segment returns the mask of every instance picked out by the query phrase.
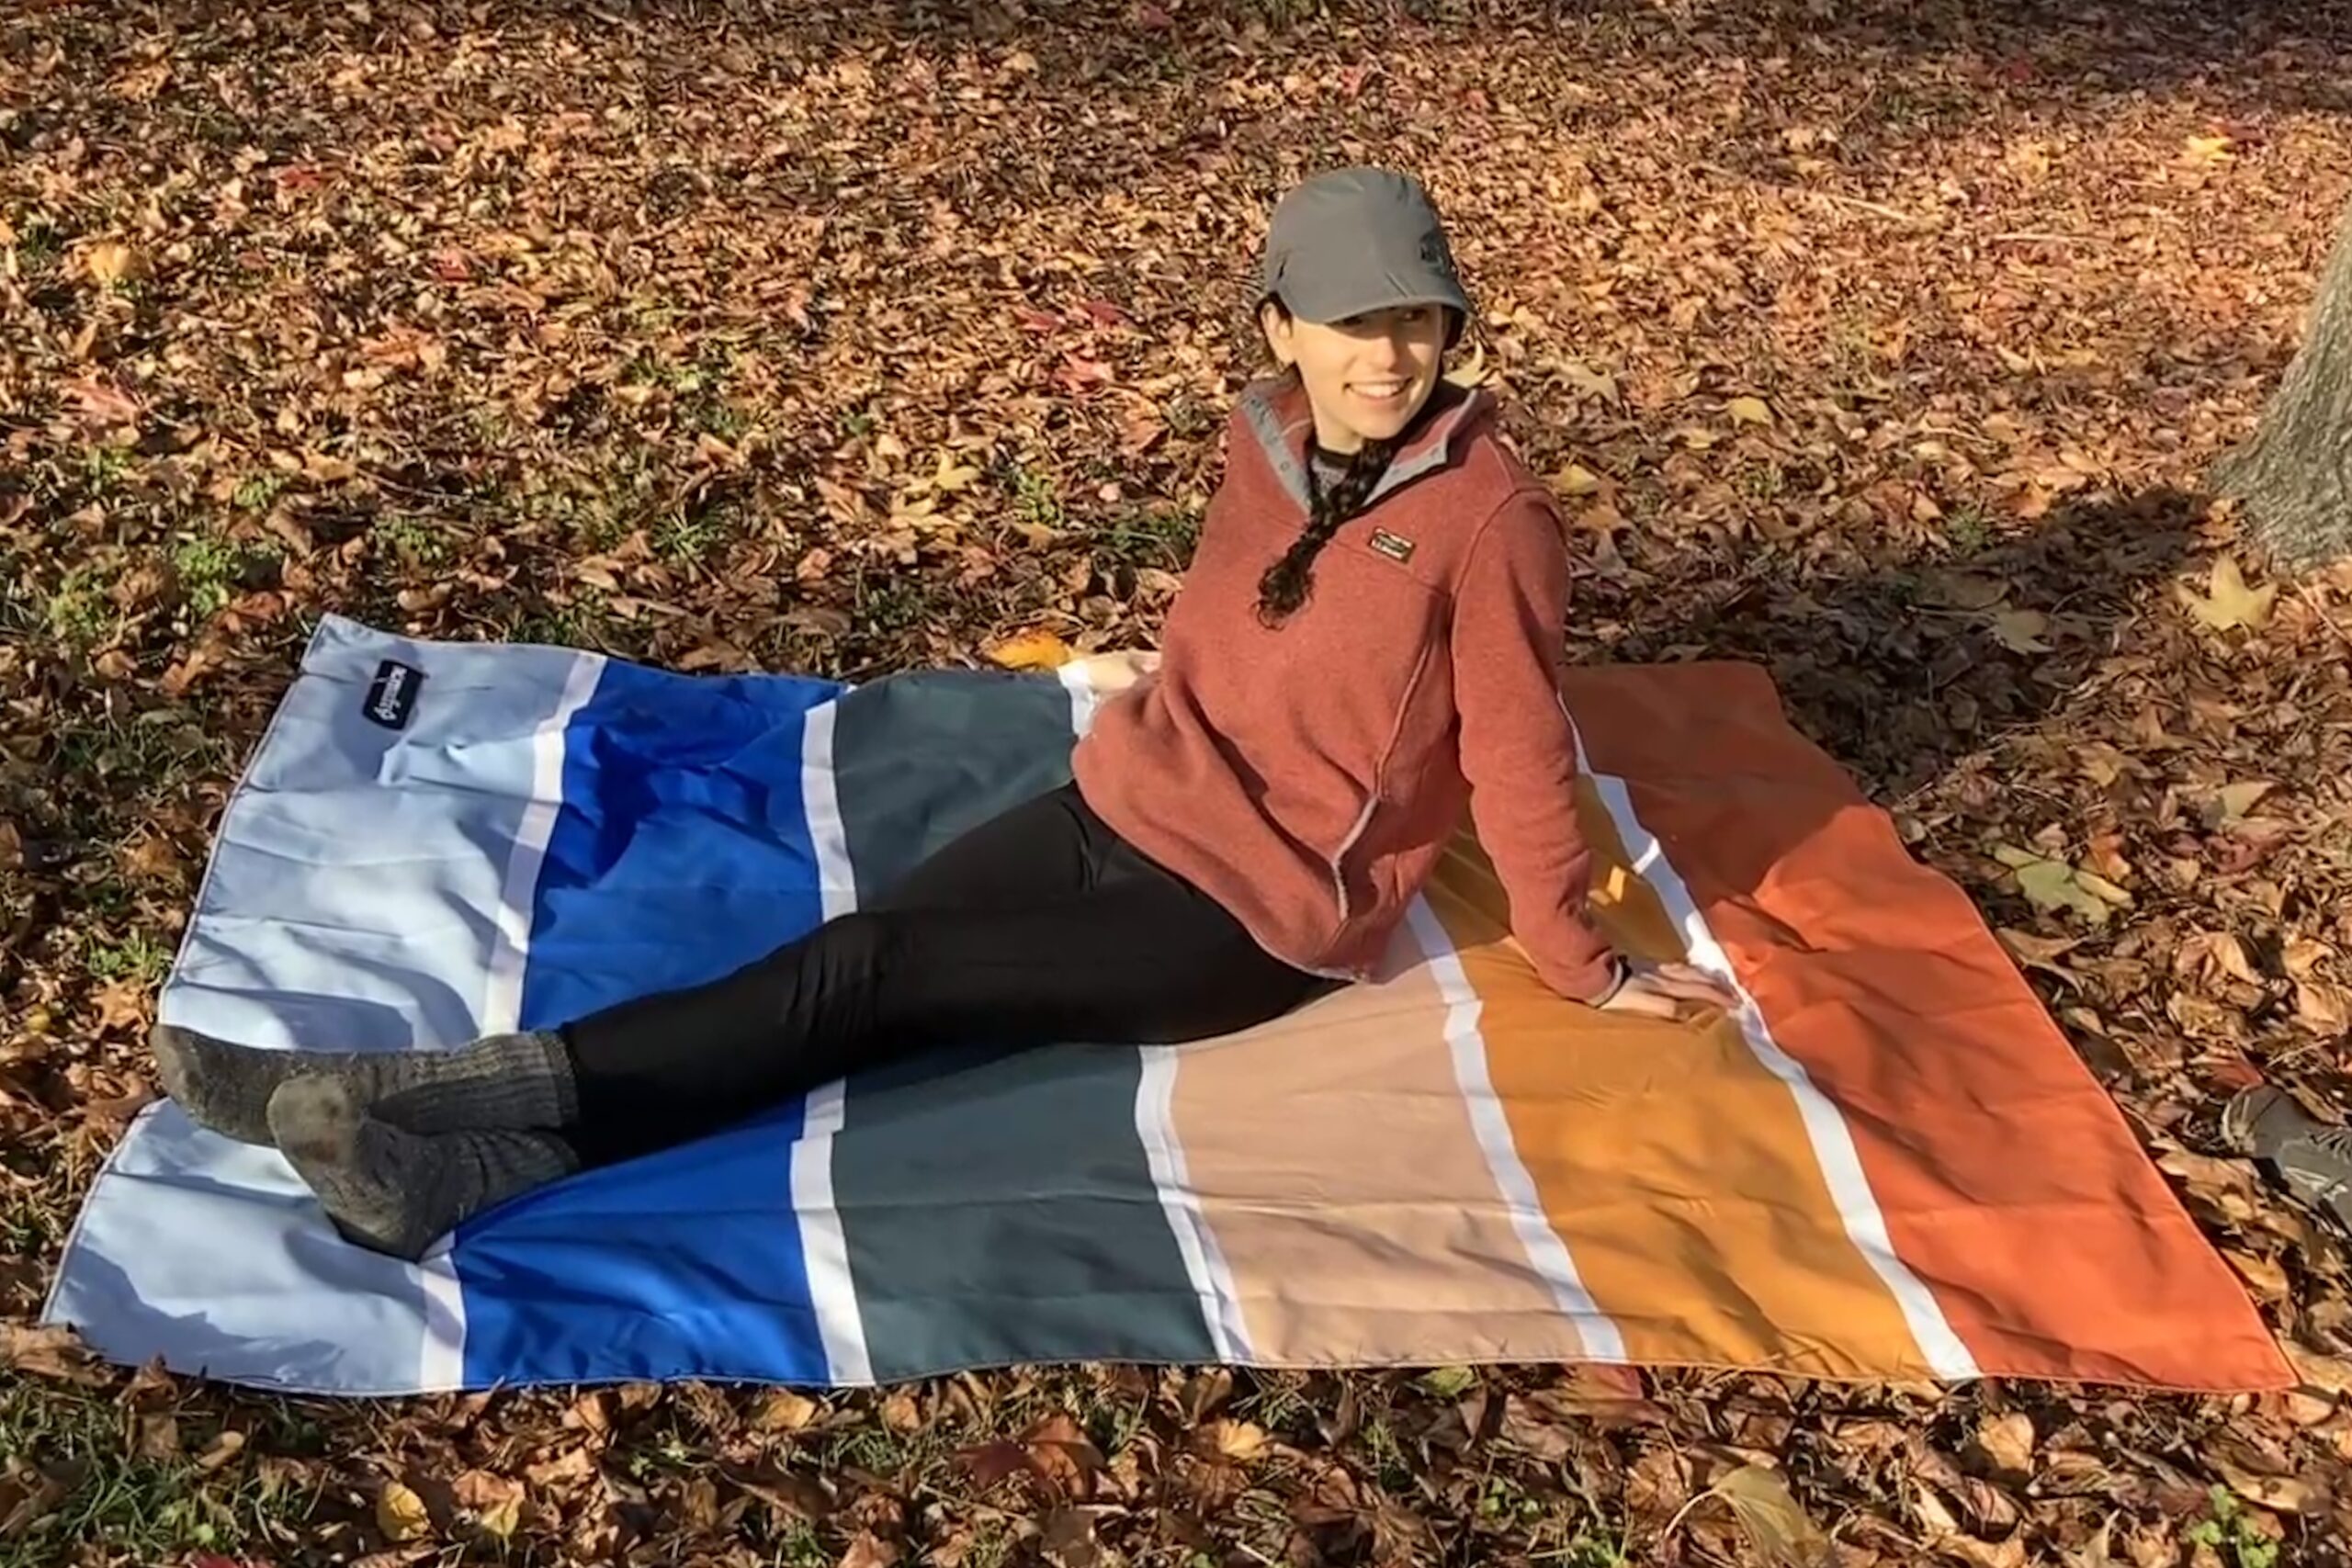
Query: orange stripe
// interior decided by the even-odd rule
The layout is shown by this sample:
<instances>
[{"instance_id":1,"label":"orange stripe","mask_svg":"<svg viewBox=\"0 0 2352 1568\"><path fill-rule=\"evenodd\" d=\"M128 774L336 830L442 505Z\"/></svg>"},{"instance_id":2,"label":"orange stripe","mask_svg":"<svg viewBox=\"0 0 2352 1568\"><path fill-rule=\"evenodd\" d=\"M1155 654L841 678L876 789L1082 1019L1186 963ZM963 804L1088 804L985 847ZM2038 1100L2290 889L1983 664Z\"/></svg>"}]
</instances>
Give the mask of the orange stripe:
<instances>
[{"instance_id":1,"label":"orange stripe","mask_svg":"<svg viewBox=\"0 0 2352 1568\"><path fill-rule=\"evenodd\" d=\"M2193 1388L2278 1387L2290 1374L2248 1300L2139 1148L2113 1104L2070 1049L1958 887L1911 861L1882 814L1870 808L1839 770L1786 726L1762 672L1726 665L1573 671L1566 691L1596 768L1627 778L1635 813L1660 841L1778 1042L1841 1110L1897 1253L1929 1289L1984 1372ZM1696 1145L1725 1134L1741 1111L1708 1087Z\"/></svg>"},{"instance_id":2,"label":"orange stripe","mask_svg":"<svg viewBox=\"0 0 2352 1568\"><path fill-rule=\"evenodd\" d=\"M1428 965L1403 966L1409 938L1400 934L1387 983L1351 987L1284 1020L1182 1052L1170 1103L1192 1187L1238 1291L1251 1360L1264 1364L1405 1364L1498 1359L1557 1360L1579 1358L1587 1348L1526 1258L1476 1139L1457 1084L1443 1029L1446 1009Z\"/></svg>"},{"instance_id":3,"label":"orange stripe","mask_svg":"<svg viewBox=\"0 0 2352 1568\"><path fill-rule=\"evenodd\" d=\"M1504 932L1504 897L1484 856L1466 840L1449 855L1430 896L1480 998L1489 1072L1544 1209L1599 1308L1619 1325L1629 1358L1640 1362L1770 1367L1814 1376L1924 1376L1928 1370L1894 1302L1846 1235L1788 1089L1764 1070L1728 1020L1703 1030L1595 1011L1550 994ZM1578 797L1596 863L1596 917L1623 950L1659 960L1684 956L1679 936L1651 888L1632 875L1617 832L1588 785Z\"/></svg>"}]
</instances>

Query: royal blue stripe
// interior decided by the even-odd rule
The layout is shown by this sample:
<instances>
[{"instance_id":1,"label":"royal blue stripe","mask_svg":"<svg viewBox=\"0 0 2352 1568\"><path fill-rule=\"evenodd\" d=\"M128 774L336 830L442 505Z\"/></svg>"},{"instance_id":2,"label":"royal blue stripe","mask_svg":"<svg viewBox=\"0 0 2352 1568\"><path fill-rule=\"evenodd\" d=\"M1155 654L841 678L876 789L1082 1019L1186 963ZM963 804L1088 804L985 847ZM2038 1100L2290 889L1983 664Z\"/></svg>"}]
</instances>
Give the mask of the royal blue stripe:
<instances>
[{"instance_id":1,"label":"royal blue stripe","mask_svg":"<svg viewBox=\"0 0 2352 1568\"><path fill-rule=\"evenodd\" d=\"M801 778L805 715L842 689L830 682L779 676L685 677L615 661L566 730L561 801L536 895L522 1004L525 1027L548 1028L631 998L714 980L815 926L823 915ZM454 1257L467 1311L466 1383L660 1379L704 1376L818 1382L828 1374L812 1308L789 1180L791 1144L802 1123L797 1102L720 1136L577 1179L479 1218L461 1230Z\"/></svg>"}]
</instances>

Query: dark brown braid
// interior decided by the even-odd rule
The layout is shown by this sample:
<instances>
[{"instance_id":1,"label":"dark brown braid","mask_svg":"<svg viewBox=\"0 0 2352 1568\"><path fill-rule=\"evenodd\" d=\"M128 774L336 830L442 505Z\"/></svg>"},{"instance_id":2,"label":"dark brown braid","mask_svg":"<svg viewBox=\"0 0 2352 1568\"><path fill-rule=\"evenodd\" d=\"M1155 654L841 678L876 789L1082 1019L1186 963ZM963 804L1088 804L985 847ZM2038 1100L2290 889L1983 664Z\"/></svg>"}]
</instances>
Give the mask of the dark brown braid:
<instances>
[{"instance_id":1,"label":"dark brown braid","mask_svg":"<svg viewBox=\"0 0 2352 1568\"><path fill-rule=\"evenodd\" d=\"M1389 467L1396 444L1367 441L1351 458L1346 468L1327 491L1310 452L1306 467L1310 507L1308 518L1298 538L1261 576L1256 614L1261 625L1274 629L1303 605L1311 592L1313 561L1340 526L1362 511Z\"/></svg>"}]
</instances>

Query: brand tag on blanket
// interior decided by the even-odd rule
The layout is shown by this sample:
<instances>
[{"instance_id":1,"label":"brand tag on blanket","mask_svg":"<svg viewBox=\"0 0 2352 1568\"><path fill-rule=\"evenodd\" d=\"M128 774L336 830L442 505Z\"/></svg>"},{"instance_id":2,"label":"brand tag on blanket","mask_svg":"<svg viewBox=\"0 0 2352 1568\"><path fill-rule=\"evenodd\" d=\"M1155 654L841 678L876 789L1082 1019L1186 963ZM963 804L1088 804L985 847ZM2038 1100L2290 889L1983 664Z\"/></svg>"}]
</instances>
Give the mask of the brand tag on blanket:
<instances>
[{"instance_id":1,"label":"brand tag on blanket","mask_svg":"<svg viewBox=\"0 0 2352 1568\"><path fill-rule=\"evenodd\" d=\"M1417 547L1413 541L1385 530L1375 528L1371 534L1369 544L1374 551L1401 564L1409 561Z\"/></svg>"},{"instance_id":2,"label":"brand tag on blanket","mask_svg":"<svg viewBox=\"0 0 2352 1568\"><path fill-rule=\"evenodd\" d=\"M404 729L412 716L417 696L425 677L422 670L390 659L381 660L368 689L362 710L365 716L375 724L392 730Z\"/></svg>"}]
</instances>

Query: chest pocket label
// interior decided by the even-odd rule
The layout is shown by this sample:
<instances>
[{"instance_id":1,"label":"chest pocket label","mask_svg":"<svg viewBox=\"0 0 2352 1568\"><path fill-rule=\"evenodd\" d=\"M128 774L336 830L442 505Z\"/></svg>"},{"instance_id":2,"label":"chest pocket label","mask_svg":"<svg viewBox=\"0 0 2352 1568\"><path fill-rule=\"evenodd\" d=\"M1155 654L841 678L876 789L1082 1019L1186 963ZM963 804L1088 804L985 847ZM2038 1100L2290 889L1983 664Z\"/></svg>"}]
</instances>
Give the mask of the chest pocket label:
<instances>
[{"instance_id":1,"label":"chest pocket label","mask_svg":"<svg viewBox=\"0 0 2352 1568\"><path fill-rule=\"evenodd\" d=\"M1368 543L1373 551L1400 564L1408 563L1416 549L1415 542L1383 529L1375 528L1371 534Z\"/></svg>"}]
</instances>

